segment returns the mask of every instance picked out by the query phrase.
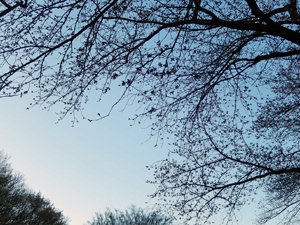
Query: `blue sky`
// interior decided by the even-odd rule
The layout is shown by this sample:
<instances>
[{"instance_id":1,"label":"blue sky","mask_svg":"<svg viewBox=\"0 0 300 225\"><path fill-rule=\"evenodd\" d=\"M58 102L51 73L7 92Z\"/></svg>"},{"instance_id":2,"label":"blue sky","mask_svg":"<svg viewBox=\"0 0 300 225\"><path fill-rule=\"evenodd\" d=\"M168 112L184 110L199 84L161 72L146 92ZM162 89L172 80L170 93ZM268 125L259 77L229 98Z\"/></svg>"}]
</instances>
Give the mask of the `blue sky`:
<instances>
[{"instance_id":1,"label":"blue sky","mask_svg":"<svg viewBox=\"0 0 300 225\"><path fill-rule=\"evenodd\" d=\"M153 171L149 171L144 167L167 157L168 149L168 144L154 148L155 139L149 139L149 130L143 125L130 126L129 118L134 112L134 106L120 113L121 107L117 107L109 117L103 120L91 123L86 120L81 120L72 128L71 118L67 117L57 124L58 117L54 110L46 111L38 107L26 110L32 96L28 95L24 98L0 98L0 105L1 110L0 119L0 149L12 157L10 161L14 170L20 172L24 175L26 184L35 192L39 191L70 219L70 225L80 225L92 219L96 212L104 212L107 207L123 210L132 204L145 208L152 207L155 201L146 196L155 191L155 187L144 181L153 179ZM251 224L257 212L257 206L254 204L250 206L245 206L243 211L237 214L240 220L240 224ZM220 220L216 217L216 224L220 224ZM144 203L150 200L148 204Z\"/></svg>"},{"instance_id":2,"label":"blue sky","mask_svg":"<svg viewBox=\"0 0 300 225\"><path fill-rule=\"evenodd\" d=\"M38 107L26 110L32 96L24 98L0 98L1 113L0 118L0 149L12 157L10 161L14 170L21 172L25 178L26 184L36 192L40 191L45 197L50 199L58 209L63 210L64 214L71 219L70 225L78 225L92 219L95 212L103 212L107 207L120 209L124 209L133 204L144 208L153 206L153 199L149 204L145 204L149 199L148 195L154 192L155 188L152 184L146 184L146 180L152 179L152 171L148 171L145 166L167 157L167 146L153 148L155 144L155 139L147 141L149 130L143 129L143 125L130 126L129 115L126 111L122 113L117 109L113 112L111 116L103 120L91 123L86 120L82 120L73 127L69 117L56 124L58 118L54 110L46 111Z\"/></svg>"},{"instance_id":3,"label":"blue sky","mask_svg":"<svg viewBox=\"0 0 300 225\"><path fill-rule=\"evenodd\" d=\"M36 192L40 191L42 195L49 199L59 210L63 210L65 216L70 217L70 225L80 225L92 219L96 212L104 212L106 207L124 209L133 204L144 208L152 206L155 202L146 196L155 191L155 187L145 182L153 179L153 171L148 171L145 166L149 166L155 162L166 158L168 153L168 144L154 148L155 138L148 140L150 130L145 128L146 124L130 126L131 122L127 119L135 113L135 106L131 107L122 112L124 102L114 110L110 117L100 121L90 123L86 120L82 120L73 127L71 121L73 117L68 117L56 124L59 117L54 113L60 110L58 106L49 111L36 107L26 110L34 95L28 95L22 98L0 98L0 105L1 110L0 119L0 149L12 157L10 161L14 170L20 172L24 175L26 184ZM238 214L241 224L245 225L250 224L255 217L255 205L251 206L246 206L242 212ZM102 104L90 104L84 112L88 114L97 107L107 111L110 103L116 101L116 95L105 98ZM220 224L216 217L216 224ZM149 199L151 203L145 204Z\"/></svg>"}]
</instances>

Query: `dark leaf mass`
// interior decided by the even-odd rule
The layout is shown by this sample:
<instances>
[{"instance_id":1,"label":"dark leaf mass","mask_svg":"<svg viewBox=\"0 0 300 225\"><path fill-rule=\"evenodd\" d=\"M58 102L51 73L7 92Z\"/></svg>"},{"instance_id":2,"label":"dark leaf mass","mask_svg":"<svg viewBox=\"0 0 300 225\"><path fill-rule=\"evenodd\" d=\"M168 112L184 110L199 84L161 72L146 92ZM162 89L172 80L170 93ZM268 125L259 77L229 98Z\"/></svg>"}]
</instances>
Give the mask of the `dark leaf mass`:
<instances>
[{"instance_id":1,"label":"dark leaf mass","mask_svg":"<svg viewBox=\"0 0 300 225\"><path fill-rule=\"evenodd\" d=\"M32 225L36 224L43 225L68 225L67 219L63 216L62 212L54 208L53 204L49 203L51 202L43 197L42 197L40 193L34 193L25 187L22 176L15 174L11 168L7 160L7 156L0 150L0 224L7 225L14 225L25 224Z\"/></svg>"}]
</instances>

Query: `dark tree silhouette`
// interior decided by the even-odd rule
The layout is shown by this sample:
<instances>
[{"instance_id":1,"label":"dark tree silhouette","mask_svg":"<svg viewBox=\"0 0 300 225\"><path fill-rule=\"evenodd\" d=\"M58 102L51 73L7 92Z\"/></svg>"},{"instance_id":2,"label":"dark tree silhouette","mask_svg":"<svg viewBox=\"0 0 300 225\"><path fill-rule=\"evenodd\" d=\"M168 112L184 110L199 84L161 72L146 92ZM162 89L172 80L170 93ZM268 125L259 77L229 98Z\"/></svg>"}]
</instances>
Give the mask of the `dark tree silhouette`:
<instances>
[{"instance_id":1,"label":"dark tree silhouette","mask_svg":"<svg viewBox=\"0 0 300 225\"><path fill-rule=\"evenodd\" d=\"M43 225L66 225L67 221L61 212L54 208L50 201L42 197L40 193L36 194L29 190L25 188L22 180L22 176L14 174L10 166L7 161L7 156L2 152L0 152L0 224L11 225L21 224L32 225L38 224Z\"/></svg>"},{"instance_id":2,"label":"dark tree silhouette","mask_svg":"<svg viewBox=\"0 0 300 225\"><path fill-rule=\"evenodd\" d=\"M152 211L150 212L141 208L138 208L133 205L133 206L129 207L129 209L124 211L116 210L112 211L108 209L103 213L105 214L97 213L96 212L96 216L92 219L94 220L92 221L87 222L87 224L92 225L131 225L135 224L142 225L168 225L172 224L172 218L170 217L165 216L158 212Z\"/></svg>"},{"instance_id":3,"label":"dark tree silhouette","mask_svg":"<svg viewBox=\"0 0 300 225\"><path fill-rule=\"evenodd\" d=\"M55 104L62 105L61 118L72 113L75 122L89 102L100 100L111 93L120 93L119 98L112 103L112 108L105 114L94 106L95 114L87 119L92 121L106 117L114 106L124 99L130 103L140 104L140 111L132 119L138 123L147 118L153 119L152 134L162 140L169 138L173 147L169 159L155 163L155 179L158 189L152 196L165 200L168 210L176 210L188 218L207 220L221 209L228 209L227 220L234 219L234 212L248 201L258 187L270 194L269 201L277 201L278 205L264 214L266 220L285 213L291 213L290 222L297 221L299 208L297 191L299 187L297 182L291 186L289 180L297 177L300 171L299 162L298 120L299 110L299 67L300 41L298 4L296 0L208 0L140 1L136 0L84 1L68 0L64 1L53 0L49 1L29 1L26 8L17 7L1 18L0 49L2 70L0 76L1 97L27 94L31 92L36 95L31 105L43 105L46 109ZM294 189L294 198L285 196L287 189ZM287 181L276 188L272 188L286 176Z\"/></svg>"}]
</instances>

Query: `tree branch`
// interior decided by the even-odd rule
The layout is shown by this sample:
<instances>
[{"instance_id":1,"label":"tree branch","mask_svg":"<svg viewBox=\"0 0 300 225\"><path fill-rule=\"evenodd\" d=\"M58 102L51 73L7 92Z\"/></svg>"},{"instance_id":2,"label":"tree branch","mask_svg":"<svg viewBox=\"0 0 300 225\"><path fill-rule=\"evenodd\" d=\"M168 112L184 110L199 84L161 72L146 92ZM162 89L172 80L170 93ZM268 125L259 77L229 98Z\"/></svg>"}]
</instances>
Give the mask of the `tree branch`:
<instances>
[{"instance_id":1,"label":"tree branch","mask_svg":"<svg viewBox=\"0 0 300 225\"><path fill-rule=\"evenodd\" d=\"M20 2L19 1L13 6L11 6L3 0L0 0L0 2L8 9L3 10L5 11L0 12L0 17L2 17L10 12L19 6L22 8L26 8L27 6L27 0L24 2L26 3Z\"/></svg>"},{"instance_id":2,"label":"tree branch","mask_svg":"<svg viewBox=\"0 0 300 225\"><path fill-rule=\"evenodd\" d=\"M263 13L258 7L255 0L246 0L249 6L252 11L252 14L256 16L269 25L271 29L271 33L274 35L280 36L286 38L284 39L290 40L295 43L299 45L300 44L300 40L299 33L286 28L282 26L278 23L274 22L268 15Z\"/></svg>"},{"instance_id":3,"label":"tree branch","mask_svg":"<svg viewBox=\"0 0 300 225\"><path fill-rule=\"evenodd\" d=\"M247 58L243 58L236 60L236 62L241 61L249 61L253 62L253 66L254 65L261 61L276 58L281 58L295 55L299 55L300 54L300 50L292 50L294 51L282 52L275 52L265 55L261 55L256 57L252 59Z\"/></svg>"},{"instance_id":4,"label":"tree branch","mask_svg":"<svg viewBox=\"0 0 300 225\"><path fill-rule=\"evenodd\" d=\"M264 178L271 175L275 175L291 173L300 173L300 168L291 168L289 169L273 170L269 172L259 175L255 176L245 180L231 183L226 185L215 187L213 188L216 189L224 189L232 186L236 186L260 179Z\"/></svg>"}]
</instances>

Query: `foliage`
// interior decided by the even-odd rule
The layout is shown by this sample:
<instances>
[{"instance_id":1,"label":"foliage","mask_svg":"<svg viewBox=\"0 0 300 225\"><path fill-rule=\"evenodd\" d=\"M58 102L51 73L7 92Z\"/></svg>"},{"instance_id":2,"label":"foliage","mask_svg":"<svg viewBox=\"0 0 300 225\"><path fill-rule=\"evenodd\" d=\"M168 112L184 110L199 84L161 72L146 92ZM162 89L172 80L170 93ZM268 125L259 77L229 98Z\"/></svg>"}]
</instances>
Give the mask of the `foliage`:
<instances>
[{"instance_id":1,"label":"foliage","mask_svg":"<svg viewBox=\"0 0 300 225\"><path fill-rule=\"evenodd\" d=\"M33 225L37 224L44 225L63 225L67 224L67 219L61 214L63 213L54 208L50 201L42 197L40 193L36 194L29 191L25 188L20 175L15 175L7 161L7 156L2 152L0 152L0 224L10 225L19 224L24 224Z\"/></svg>"},{"instance_id":2,"label":"foliage","mask_svg":"<svg viewBox=\"0 0 300 225\"><path fill-rule=\"evenodd\" d=\"M121 93L118 100L111 103L111 108L107 114L94 106L94 116L87 117L91 121L106 117L114 106L122 100L127 100L128 105L138 104L139 112L131 119L138 123L146 119L152 120L151 134L162 140L169 138L172 146L169 158L154 165L155 183L159 188L152 196L161 199L168 211L176 211L188 218L197 218L202 221L207 221L221 209L227 209L226 221L231 222L234 218L234 212L247 203L260 187L270 196L266 199L282 204L296 202L290 207L284 207L281 213L275 208L262 215L266 220L285 213L297 219L300 206L297 200L299 185L280 181L281 188L272 189L281 177L291 180L299 175L299 71L300 19L297 0L209 0L176 0L172 1L158 0L145 1L133 0L97 0L89 1L65 0L30 1L25 8L17 7L1 17L0 49L2 72L0 76L0 89L2 97L26 94L30 92L36 95L31 105L43 105L46 109L55 104L62 105L61 118L72 113L75 123L91 100L100 101L111 93ZM283 197L286 189L293 189L295 194L288 198Z\"/></svg>"},{"instance_id":3,"label":"foliage","mask_svg":"<svg viewBox=\"0 0 300 225\"><path fill-rule=\"evenodd\" d=\"M152 211L153 212L148 212L144 210L141 208L136 208L133 204L128 210L122 211L116 210L113 212L108 209L106 210L104 214L98 213L96 213L96 217L95 218L94 217L92 222L88 222L87 224L94 225L132 225L136 224L141 225L168 225L172 224L172 219L169 217L167 217L158 212Z\"/></svg>"}]
</instances>

